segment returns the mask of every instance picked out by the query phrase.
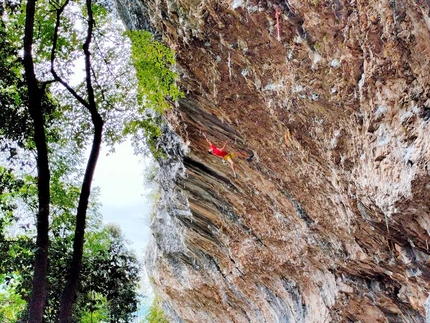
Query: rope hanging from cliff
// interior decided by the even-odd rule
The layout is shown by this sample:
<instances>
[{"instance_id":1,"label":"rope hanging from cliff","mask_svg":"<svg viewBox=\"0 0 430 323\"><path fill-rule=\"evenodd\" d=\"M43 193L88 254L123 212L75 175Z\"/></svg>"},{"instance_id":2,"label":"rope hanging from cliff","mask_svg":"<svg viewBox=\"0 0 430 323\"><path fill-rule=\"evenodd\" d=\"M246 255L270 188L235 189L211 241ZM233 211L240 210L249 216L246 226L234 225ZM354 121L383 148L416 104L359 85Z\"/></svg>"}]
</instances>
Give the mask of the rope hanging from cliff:
<instances>
[{"instance_id":1,"label":"rope hanging from cliff","mask_svg":"<svg viewBox=\"0 0 430 323\"><path fill-rule=\"evenodd\" d=\"M280 41L281 41L280 34L280 24L279 20L280 12L278 6L275 11L276 22L277 32L277 40Z\"/></svg>"}]
</instances>

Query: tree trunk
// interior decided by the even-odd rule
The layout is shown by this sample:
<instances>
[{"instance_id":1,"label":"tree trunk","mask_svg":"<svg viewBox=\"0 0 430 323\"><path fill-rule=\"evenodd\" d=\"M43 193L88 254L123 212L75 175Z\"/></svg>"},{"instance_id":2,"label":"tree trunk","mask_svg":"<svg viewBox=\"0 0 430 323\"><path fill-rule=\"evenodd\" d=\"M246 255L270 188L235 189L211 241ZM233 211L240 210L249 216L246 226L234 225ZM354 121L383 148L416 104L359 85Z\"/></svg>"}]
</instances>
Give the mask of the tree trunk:
<instances>
[{"instance_id":1,"label":"tree trunk","mask_svg":"<svg viewBox=\"0 0 430 323\"><path fill-rule=\"evenodd\" d=\"M81 101L91 114L92 122L94 126L94 134L91 152L88 161L81 190L77 214L76 224L73 248L73 256L71 266L69 270L68 280L62 295L62 302L60 310L60 323L70 323L72 312L72 308L78 285L82 261L87 210L92 182L102 142L103 121L97 110L97 105L95 101L94 90L92 85L91 64L91 57L89 48L92 38L92 32L94 24L92 9L92 0L86 0L88 15L88 21L87 36L83 48L85 56L86 83L88 98L88 103L86 104Z\"/></svg>"},{"instance_id":2,"label":"tree trunk","mask_svg":"<svg viewBox=\"0 0 430 323\"><path fill-rule=\"evenodd\" d=\"M95 100L94 89L92 85L92 76L91 55L89 49L92 39L92 33L94 25L94 21L92 9L92 0L86 0L86 4L88 15L87 35L83 48L85 56L86 86L88 101L85 100L70 88L68 84L60 79L54 70L54 50L51 57L51 71L55 79L65 86L69 91L91 114L92 122L94 126L94 134L92 146L85 173L81 189L76 219L75 235L74 236L72 261L69 269L67 282L61 298L61 305L59 315L59 323L71 323L72 309L78 286L80 273L82 265L82 261L87 211L92 182L102 142L103 121L97 110L97 105ZM61 11L57 11L57 15L56 32L54 38L54 49L57 39L57 33Z\"/></svg>"},{"instance_id":3,"label":"tree trunk","mask_svg":"<svg viewBox=\"0 0 430 323\"><path fill-rule=\"evenodd\" d=\"M44 87L40 88L35 75L32 53L35 8L36 0L27 1L26 14L24 44L24 65L29 97L29 109L34 125L34 140L36 145L37 155L38 183L38 202L39 204L37 217L37 233L33 283L32 295L30 301L30 314L29 321L32 323L38 323L42 322L46 296L48 259L48 247L49 241L48 232L49 228L50 182L50 175L47 146L45 134L44 119L42 108L42 98L44 94Z\"/></svg>"},{"instance_id":4,"label":"tree trunk","mask_svg":"<svg viewBox=\"0 0 430 323\"><path fill-rule=\"evenodd\" d=\"M71 265L69 271L68 281L62 295L62 302L60 310L60 323L69 323L71 320L72 308L78 285L82 262L85 229L86 225L86 216L93 177L101 147L103 123L100 116L98 122L96 120L94 137L91 152L88 161L80 196L77 214L75 233L73 247L73 256Z\"/></svg>"}]
</instances>

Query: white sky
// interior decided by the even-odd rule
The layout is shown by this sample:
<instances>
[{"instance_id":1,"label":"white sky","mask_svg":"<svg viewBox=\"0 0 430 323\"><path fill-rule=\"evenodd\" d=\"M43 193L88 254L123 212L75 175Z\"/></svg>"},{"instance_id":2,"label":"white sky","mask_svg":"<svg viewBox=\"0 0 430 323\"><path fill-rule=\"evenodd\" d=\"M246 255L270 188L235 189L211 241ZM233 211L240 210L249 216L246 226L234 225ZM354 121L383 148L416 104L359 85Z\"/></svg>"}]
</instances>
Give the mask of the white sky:
<instances>
[{"instance_id":1,"label":"white sky","mask_svg":"<svg viewBox=\"0 0 430 323\"><path fill-rule=\"evenodd\" d=\"M152 201L148 196L152 189L145 187L144 174L144 169L150 166L150 161L144 159L143 157L134 155L132 145L128 140L115 148L116 152L112 154L107 155L108 149L104 146L101 151L95 173L93 187L98 186L100 189L100 200L102 204L101 212L105 223L114 223L119 225L126 239L131 243L130 247L135 251L137 257L143 262L146 247L148 243L150 235L150 215L152 211ZM151 304L154 296L145 270L142 271L141 278L141 284L140 293L148 296L142 300L139 313L139 317L144 317L147 310Z\"/></svg>"},{"instance_id":2,"label":"white sky","mask_svg":"<svg viewBox=\"0 0 430 323\"><path fill-rule=\"evenodd\" d=\"M100 200L102 204L101 212L105 223L117 223L128 241L132 242L131 247L135 250L138 257L141 258L150 236L149 224L150 215L152 208L151 201L148 200L147 195L151 190L145 187L143 171L149 165L148 161L139 156L134 155L130 142L126 141L120 145L115 147L116 152L108 155L108 149L103 146L95 172L93 185L100 187Z\"/></svg>"}]
</instances>

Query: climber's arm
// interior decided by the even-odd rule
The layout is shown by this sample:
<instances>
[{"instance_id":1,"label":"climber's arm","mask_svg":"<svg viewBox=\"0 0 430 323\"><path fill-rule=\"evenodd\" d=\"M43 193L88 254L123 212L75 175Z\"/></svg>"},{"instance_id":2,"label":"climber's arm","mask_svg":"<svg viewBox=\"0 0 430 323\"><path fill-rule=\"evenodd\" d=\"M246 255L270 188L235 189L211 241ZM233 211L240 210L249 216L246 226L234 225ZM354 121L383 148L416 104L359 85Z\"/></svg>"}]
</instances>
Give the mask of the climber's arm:
<instances>
[{"instance_id":1,"label":"climber's arm","mask_svg":"<svg viewBox=\"0 0 430 323\"><path fill-rule=\"evenodd\" d=\"M209 146L213 146L212 145L211 141L207 138L206 133L203 133L203 137L204 136L206 140L209 145Z\"/></svg>"}]
</instances>

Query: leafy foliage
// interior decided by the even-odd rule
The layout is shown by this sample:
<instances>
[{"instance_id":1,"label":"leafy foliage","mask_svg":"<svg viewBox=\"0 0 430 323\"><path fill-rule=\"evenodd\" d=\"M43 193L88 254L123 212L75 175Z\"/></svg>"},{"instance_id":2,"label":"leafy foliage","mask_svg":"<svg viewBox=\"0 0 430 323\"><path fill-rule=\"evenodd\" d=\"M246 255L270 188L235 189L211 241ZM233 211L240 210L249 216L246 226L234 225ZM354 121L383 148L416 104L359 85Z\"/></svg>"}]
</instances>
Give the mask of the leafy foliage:
<instances>
[{"instance_id":1,"label":"leafy foliage","mask_svg":"<svg viewBox=\"0 0 430 323\"><path fill-rule=\"evenodd\" d=\"M106 242L110 245L106 253L99 252L94 260L98 260L97 262L90 259L93 266L90 275L92 275L93 290L105 296L109 305L109 310L111 318L116 322L129 322L131 318L131 314L137 310L137 295L136 291L139 271L139 264L135 255L128 250L125 246L124 239L119 228L111 225L106 227L105 232L107 236ZM94 273L103 273L98 278ZM104 281L99 279L104 276L108 278Z\"/></svg>"},{"instance_id":2,"label":"leafy foliage","mask_svg":"<svg viewBox=\"0 0 430 323\"><path fill-rule=\"evenodd\" d=\"M20 180L16 178L11 169L7 169L0 166L0 240L3 240L4 236L4 229L6 225L10 223L13 219L13 213L17 206L14 202L14 198L17 192L22 187L24 183Z\"/></svg>"},{"instance_id":3,"label":"leafy foliage","mask_svg":"<svg viewBox=\"0 0 430 323\"><path fill-rule=\"evenodd\" d=\"M27 300L31 289L31 273L33 265L32 259L34 247L34 243L26 237L16 237L12 240L8 238L7 230L19 220L16 214L19 209L19 203L18 199L23 196L25 199L28 191L27 187L32 185L33 179L28 177L21 179L17 178L11 170L0 166L0 276L0 280L3 284L14 287L6 289L6 294L13 298L17 292L23 300Z\"/></svg>"},{"instance_id":4,"label":"leafy foliage","mask_svg":"<svg viewBox=\"0 0 430 323\"><path fill-rule=\"evenodd\" d=\"M0 75L2 76L0 79L0 136L7 136L11 139L19 143L23 143L26 135L30 133L31 126L28 112L26 105L28 99L25 82L22 75L22 64L18 57L18 49L14 44L7 36L8 31L3 20L3 16L1 16L0 25Z\"/></svg>"},{"instance_id":5,"label":"leafy foliage","mask_svg":"<svg viewBox=\"0 0 430 323\"><path fill-rule=\"evenodd\" d=\"M79 285L78 297L73 310L73 319L77 322L83 322L92 316L93 320L97 317L102 321L107 321L111 318L116 322L129 322L137 307L138 297L137 291L140 265L136 257L128 248L119 228L111 225L104 227L99 217L92 217L90 221L84 250L82 279ZM66 276L72 251L74 215L70 212L73 208L71 201L76 200L74 187L68 190L63 187L63 198L57 199L57 213L52 222L51 227L50 270L48 276L48 302L45 309L45 319L49 322L58 322L58 313L61 297L61 292L66 282ZM22 235L13 239L4 241L4 248L0 262L0 282L4 283L5 293L0 294L0 299L5 298L4 313L16 313L10 322L15 322L26 314L23 302L29 298L33 268L33 261L34 243L31 238Z\"/></svg>"},{"instance_id":6,"label":"leafy foliage","mask_svg":"<svg viewBox=\"0 0 430 323\"><path fill-rule=\"evenodd\" d=\"M0 17L0 74L2 77L0 80L0 138L2 141L0 146L2 151L8 151L11 157L15 156L17 146L23 148L30 149L34 149L33 137L34 133L29 111L28 107L29 103L28 92L27 86L24 77L22 58L19 53L21 49L20 41L22 37L21 29L19 24L22 23L23 17L22 13L13 6L13 1L7 7L0 11L2 14ZM47 126L51 124L57 115L56 112L57 107L52 97L49 92L45 92L41 98L41 104L45 122ZM52 140L57 134L52 128L48 127L48 140Z\"/></svg>"},{"instance_id":7,"label":"leafy foliage","mask_svg":"<svg viewBox=\"0 0 430 323\"><path fill-rule=\"evenodd\" d=\"M157 298L155 298L145 318L146 322L151 323L169 323L169 321L163 311L160 304L160 300Z\"/></svg>"},{"instance_id":8,"label":"leafy foliage","mask_svg":"<svg viewBox=\"0 0 430 323\"><path fill-rule=\"evenodd\" d=\"M3 323L15 323L20 315L24 312L26 307L26 303L17 292L15 286L11 286L7 288L3 284L5 279L0 276L0 304L3 304L0 307L0 321Z\"/></svg>"},{"instance_id":9,"label":"leafy foliage","mask_svg":"<svg viewBox=\"0 0 430 323\"><path fill-rule=\"evenodd\" d=\"M74 320L79 322L92 313L106 320L110 318L117 322L129 322L137 307L137 287L139 280L139 263L133 253L127 247L119 228L110 225L104 226L97 220L93 220L93 227L97 227L96 231L87 231L83 262L82 279L79 286L79 295L74 307L73 314ZM63 234L52 240L53 257L49 279L51 287L49 291L49 302L46 313L50 314L49 321L57 321L57 311L60 300L57 290L65 284L64 275L67 269L67 254L71 254L71 235Z\"/></svg>"},{"instance_id":10,"label":"leafy foliage","mask_svg":"<svg viewBox=\"0 0 430 323\"><path fill-rule=\"evenodd\" d=\"M149 32L141 30L127 31L126 34L131 40L131 58L136 71L136 75L138 84L138 92L137 96L140 104L144 108L140 108L141 116L128 120L124 132L126 134L136 134L143 129L145 141L148 146L151 153L156 159L165 157L164 153L158 148L158 142L161 137L161 127L163 122L160 116L164 111L170 108L168 101L175 100L185 95L179 89L176 84L177 73L172 71L171 67L175 65L174 52L160 42L155 40ZM156 113L142 113L148 108Z\"/></svg>"},{"instance_id":11,"label":"leafy foliage","mask_svg":"<svg viewBox=\"0 0 430 323\"><path fill-rule=\"evenodd\" d=\"M139 97L146 107L152 108L157 112L161 114L164 110L170 108L165 99L166 97L175 100L183 95L177 87L175 81L178 74L170 70L169 67L175 64L174 52L160 42L156 41L149 32L140 30L135 31L127 31L126 33L131 40L131 56L136 70L136 74L138 81Z\"/></svg>"},{"instance_id":12,"label":"leafy foliage","mask_svg":"<svg viewBox=\"0 0 430 323\"><path fill-rule=\"evenodd\" d=\"M0 313L0 321L12 320L9 310L20 308L15 314L15 319L28 316L28 309L21 311L22 301L29 302L32 291L32 276L35 256L44 255L43 263L45 267L49 256L47 303L43 318L50 322L58 321L61 293L66 283L66 275L80 270L70 270L74 239L85 231L85 215L82 230L75 230L77 205L82 193L81 188L85 149L93 139L95 110L102 121L104 142L110 146L125 139L125 134L139 135L144 134L150 150L158 158L164 157L157 147L161 134L162 112L169 107L167 100L175 100L182 96L175 83L177 75L169 69L175 64L173 52L157 41L147 32L137 31L124 34L105 8L94 2L86 11L87 1L62 2L43 0L23 2L7 0L0 4L0 128L0 150L9 152L8 160L0 160L7 168L0 167L0 282L4 287L0 300L13 305ZM135 256L129 251L119 230L114 227L104 227L98 219L97 202L93 198L88 209L90 217L82 261L83 274L79 286L73 313L73 320L84 322L96 317L102 320L129 321L137 303L136 287L138 279L139 266ZM34 26L23 28L26 23L28 4L35 4ZM29 39L26 32L32 28L35 32L30 50L27 43L24 58L22 39ZM82 54L82 44L88 39L87 30L91 30L91 41L87 52ZM78 72L84 60L90 58L91 66L86 65L86 76ZM124 53L131 48L132 62L124 59ZM44 223L42 230L38 227L36 240L34 223ZM91 12L96 23L87 29ZM42 159L44 173L40 176L35 172L41 169L39 163ZM43 292L33 294L33 298L45 299ZM11 160L19 160L22 166L18 170ZM39 218L42 208L45 212L49 203L49 211ZM30 64L36 75L28 72ZM42 194L46 197L44 205L40 198ZM149 107L157 113L146 113ZM29 51L34 60L28 61ZM87 108L90 101L94 110ZM25 216L27 223L21 223Z\"/></svg>"},{"instance_id":13,"label":"leafy foliage","mask_svg":"<svg viewBox=\"0 0 430 323\"><path fill-rule=\"evenodd\" d=\"M158 142L160 139L162 134L161 127L163 121L160 116L153 116L148 115L138 120L130 121L125 129L124 134L136 134L143 129L144 134L145 138L145 142L149 149L153 157L156 159L165 157L165 155L158 147Z\"/></svg>"}]
</instances>

